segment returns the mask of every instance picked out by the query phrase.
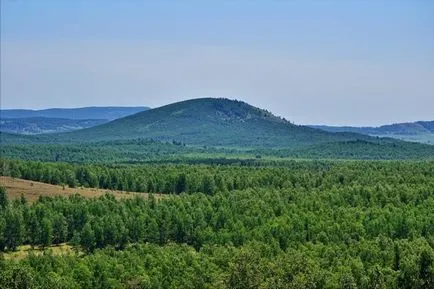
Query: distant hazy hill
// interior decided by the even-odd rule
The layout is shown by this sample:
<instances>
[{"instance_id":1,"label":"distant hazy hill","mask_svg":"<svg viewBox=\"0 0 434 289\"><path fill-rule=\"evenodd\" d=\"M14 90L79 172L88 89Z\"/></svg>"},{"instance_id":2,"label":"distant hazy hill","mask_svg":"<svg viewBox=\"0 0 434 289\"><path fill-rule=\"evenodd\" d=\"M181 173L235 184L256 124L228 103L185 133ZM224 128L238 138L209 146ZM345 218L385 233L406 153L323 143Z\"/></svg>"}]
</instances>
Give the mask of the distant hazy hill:
<instances>
[{"instance_id":1,"label":"distant hazy hill","mask_svg":"<svg viewBox=\"0 0 434 289\"><path fill-rule=\"evenodd\" d=\"M101 120L112 120L130 115L149 109L146 107L85 107L81 108L56 108L40 110L14 109L8 109L0 110L0 119L13 118L32 118L36 117L55 118L82 120L96 119Z\"/></svg>"},{"instance_id":2,"label":"distant hazy hill","mask_svg":"<svg viewBox=\"0 0 434 289\"><path fill-rule=\"evenodd\" d=\"M402 123L387 125L376 127L369 127L333 126L315 125L309 127L320 129L331 132L352 132L370 135L375 136L388 137L400 139L409 141L413 141L425 143L434 144L434 121L417 121L419 122L406 123Z\"/></svg>"},{"instance_id":3,"label":"distant hazy hill","mask_svg":"<svg viewBox=\"0 0 434 289\"><path fill-rule=\"evenodd\" d=\"M59 140L88 141L102 141L120 139L151 138L159 140L172 140L195 145L242 147L293 147L328 142L355 140L362 139L366 140L374 139L368 136L350 133L331 133L303 126L298 126L276 116L265 110L254 107L244 102L225 99L209 98L203 98L180 102L145 111L92 128L57 135Z\"/></svg>"},{"instance_id":4,"label":"distant hazy hill","mask_svg":"<svg viewBox=\"0 0 434 289\"><path fill-rule=\"evenodd\" d=\"M30 134L52 133L59 132L64 132L81 129L87 128L99 125L108 122L108 120L102 119L90 119L86 120L76 119L50 118L44 117L32 117L28 118L12 118L0 119L0 131L9 133Z\"/></svg>"}]
</instances>

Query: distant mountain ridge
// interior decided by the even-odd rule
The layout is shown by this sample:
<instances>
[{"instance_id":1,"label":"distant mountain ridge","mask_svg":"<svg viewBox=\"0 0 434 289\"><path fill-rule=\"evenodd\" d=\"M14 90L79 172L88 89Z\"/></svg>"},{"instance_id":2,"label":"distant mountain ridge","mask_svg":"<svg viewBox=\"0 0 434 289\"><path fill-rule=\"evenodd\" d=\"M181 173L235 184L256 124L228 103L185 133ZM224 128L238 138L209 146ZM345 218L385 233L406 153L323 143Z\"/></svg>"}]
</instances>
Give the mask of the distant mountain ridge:
<instances>
[{"instance_id":1,"label":"distant mountain ridge","mask_svg":"<svg viewBox=\"0 0 434 289\"><path fill-rule=\"evenodd\" d=\"M115 119L120 118L149 109L148 107L141 106L139 107L92 107L70 108L54 108L38 110L22 109L4 109L0 110L0 119L13 118L32 118L36 117L55 118L79 120L101 119L110 121Z\"/></svg>"},{"instance_id":2,"label":"distant mountain ridge","mask_svg":"<svg viewBox=\"0 0 434 289\"><path fill-rule=\"evenodd\" d=\"M10 109L0 110L0 132L23 134L39 134L64 132L82 129L104 124L104 123L149 109L148 107L85 107L81 108L57 108L38 110L16 109Z\"/></svg>"},{"instance_id":3,"label":"distant mountain ridge","mask_svg":"<svg viewBox=\"0 0 434 289\"><path fill-rule=\"evenodd\" d=\"M434 121L416 121L418 122L399 123L387 125L383 125L378 127L363 127L341 126L312 125L310 127L324 130L330 132L351 132L365 134L373 136L388 137L400 139L409 141L413 141L431 144L434 144Z\"/></svg>"},{"instance_id":4,"label":"distant mountain ridge","mask_svg":"<svg viewBox=\"0 0 434 289\"><path fill-rule=\"evenodd\" d=\"M64 132L82 129L100 125L109 121L105 119L69 119L57 118L35 117L31 117L29 118L12 118L0 119L0 131L10 133L26 134L31 135L36 134L49 133Z\"/></svg>"}]
</instances>

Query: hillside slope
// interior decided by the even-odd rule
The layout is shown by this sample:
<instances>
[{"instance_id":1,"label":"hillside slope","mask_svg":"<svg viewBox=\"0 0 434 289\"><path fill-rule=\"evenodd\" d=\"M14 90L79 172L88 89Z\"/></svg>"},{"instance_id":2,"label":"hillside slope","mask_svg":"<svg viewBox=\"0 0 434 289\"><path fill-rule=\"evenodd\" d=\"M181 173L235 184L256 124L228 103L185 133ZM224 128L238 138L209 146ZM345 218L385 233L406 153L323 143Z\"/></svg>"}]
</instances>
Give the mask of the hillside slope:
<instances>
[{"instance_id":1,"label":"hillside slope","mask_svg":"<svg viewBox=\"0 0 434 289\"><path fill-rule=\"evenodd\" d=\"M314 125L310 127L324 130L330 132L351 132L365 134L373 136L388 137L395 138L408 141L412 141L431 144L434 144L434 121L416 121L418 122L404 123L400 123L380 126L378 127L363 127L341 126Z\"/></svg>"},{"instance_id":2,"label":"hillside slope","mask_svg":"<svg viewBox=\"0 0 434 289\"><path fill-rule=\"evenodd\" d=\"M243 155L247 153L250 157L260 155L303 158L354 159L434 159L434 146L414 143L410 143L390 138L380 138L361 134L344 132L333 133L318 129L295 125L264 110L252 106L244 102L225 99L203 98L175 103L142 112L95 127L65 133L45 134L31 136L0 133L2 152L5 156L27 159L37 158L58 160L66 158L81 162L87 159L132 162L139 162L149 160L149 156L165 158L167 142L174 144L170 154L183 158L202 153L197 149L212 150L217 147L228 149L220 152L217 157ZM155 149L150 150L146 144L150 141ZM76 156L70 156L74 151Z\"/></svg>"},{"instance_id":3,"label":"hillside slope","mask_svg":"<svg viewBox=\"0 0 434 289\"><path fill-rule=\"evenodd\" d=\"M29 118L22 118L0 119L0 131L9 133L30 134L38 134L47 133L64 132L87 128L99 125L108 122L108 120L102 119L77 119L50 118L44 117L31 117Z\"/></svg>"},{"instance_id":4,"label":"hillside slope","mask_svg":"<svg viewBox=\"0 0 434 289\"><path fill-rule=\"evenodd\" d=\"M57 140L88 141L103 141L121 139L150 138L161 140L174 140L184 143L194 145L242 147L295 147L312 144L328 142L362 139L366 140L373 139L367 136L350 133L331 133L303 126L297 126L264 110L252 106L244 102L225 99L203 98L184 101L145 111L92 128L56 135Z\"/></svg>"},{"instance_id":5,"label":"hillside slope","mask_svg":"<svg viewBox=\"0 0 434 289\"><path fill-rule=\"evenodd\" d=\"M58 118L79 120L98 119L112 120L130 115L149 109L146 107L84 107L80 108L55 108L39 110L17 109L6 109L0 110L0 119L19 118L41 117L52 118Z\"/></svg>"}]
</instances>

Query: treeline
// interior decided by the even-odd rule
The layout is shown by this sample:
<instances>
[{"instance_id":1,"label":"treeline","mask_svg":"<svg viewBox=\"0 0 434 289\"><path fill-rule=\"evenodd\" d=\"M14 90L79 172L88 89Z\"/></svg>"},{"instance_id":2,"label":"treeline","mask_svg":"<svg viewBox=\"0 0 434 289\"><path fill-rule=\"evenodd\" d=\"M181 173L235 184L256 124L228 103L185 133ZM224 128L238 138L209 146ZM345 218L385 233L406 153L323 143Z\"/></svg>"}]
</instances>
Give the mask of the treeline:
<instances>
[{"instance_id":1,"label":"treeline","mask_svg":"<svg viewBox=\"0 0 434 289\"><path fill-rule=\"evenodd\" d=\"M28 136L18 135L11 135L0 132L0 155L6 158L50 162L67 162L92 164L96 163L113 164L134 164L160 162L185 163L199 163L206 164L231 162L235 160L252 164L258 163L257 159L282 159L286 158L311 159L397 160L395 159L412 160L434 159L434 146L399 141L387 139L379 139L370 141L362 140L335 142L326 142L313 145L291 148L271 148L263 149L251 147L243 150L232 148L220 148L209 146L187 146L184 142L177 140L166 142L150 139L144 139L109 141L90 143L50 143L38 143L37 138L46 138L46 135L33 136L27 140ZM19 139L23 138L23 144L18 141L7 141L10 137Z\"/></svg>"},{"instance_id":2,"label":"treeline","mask_svg":"<svg viewBox=\"0 0 434 289\"><path fill-rule=\"evenodd\" d=\"M8 203L7 198L0 197L2 212L0 216L0 251L15 250L19 245L46 246L80 240L82 246L88 251L110 245L122 249L127 243L146 242L156 243L162 245L169 242L186 243L198 249L205 244L233 244L239 247L251 240L272 243L284 251L289 247L296 248L300 243L311 242L327 244L340 243L347 244L382 237L393 239L414 239L422 237L434 245L434 193L423 186L415 188L404 186L382 186L370 188L359 186L347 186L343 188L335 188L328 191L297 189L268 190L264 189L251 189L222 193L210 196L200 193L164 199L157 201L151 196L149 201L141 198L117 201L110 194L98 199L86 199L77 195L70 198L42 198L37 202L30 205L22 198Z\"/></svg>"},{"instance_id":3,"label":"treeline","mask_svg":"<svg viewBox=\"0 0 434 289\"><path fill-rule=\"evenodd\" d=\"M169 143L157 141L150 139L139 139L135 140L98 142L96 143L60 144L16 143L9 143L2 140L2 145L0 148L0 154L4 157L16 159L40 161L59 162L92 163L123 163L142 162L165 159L171 160L176 156L187 154L206 152L211 153L218 151L217 149L208 148L205 150L202 148L194 148L185 146L175 141ZM37 138L42 136L31 136Z\"/></svg>"},{"instance_id":4,"label":"treeline","mask_svg":"<svg viewBox=\"0 0 434 289\"><path fill-rule=\"evenodd\" d=\"M80 239L87 251L111 245L121 249L129 242L150 242L162 245L171 242L186 243L198 249L205 244L225 244L230 243L240 246L251 240L273 242L283 250L305 242L320 242L326 244L341 242L349 243L382 236L392 239L402 239L423 237L433 243L434 225L433 196L422 189L412 194L403 194L399 191L393 192L384 187L377 192L355 187L348 190L339 189L328 192L313 192L286 190L279 191L255 190L235 191L231 193L221 193L211 197L203 194L188 195L156 201L152 196L149 201L138 198L131 200L117 201L110 195L94 200L76 196L69 198L42 198L33 205L28 205L25 199L18 199L8 205L6 201L2 201L0 250L14 250L20 245L47 246ZM90 235L94 241L86 244Z\"/></svg>"},{"instance_id":5,"label":"treeline","mask_svg":"<svg viewBox=\"0 0 434 289\"><path fill-rule=\"evenodd\" d=\"M35 162L0 159L0 175L72 187L80 186L107 189L155 193L170 193L179 194L185 192L189 193L200 192L210 195L220 192L253 188L286 189L298 188L311 189L324 189L351 184L364 186L375 185L386 182L390 184L422 184L426 182L426 178L434 175L434 161L418 162L378 161L334 161L287 161L283 163L284 167L277 167L218 165L148 165L126 166L95 165Z\"/></svg>"},{"instance_id":6,"label":"treeline","mask_svg":"<svg viewBox=\"0 0 434 289\"><path fill-rule=\"evenodd\" d=\"M132 172L147 170L160 173L162 180L172 172L186 174L187 186L194 174L209 174L211 179L220 176L226 185L233 178L245 179L246 186L241 189L216 190L212 194L198 193L181 195L157 200L151 196L149 200L137 198L117 201L110 194L94 200L77 196L66 198L43 198L30 205L24 199L8 200L5 190L0 190L0 247L2 251L11 251L23 244L46 247L67 242L79 250L86 252L85 256L54 256L30 257L18 262L0 260L0 284L15 284L12 282L31 282L36 287L42 284L56 284L57 288L194 288L433 288L434 276L434 192L433 163L377 162L345 162L341 163L294 163L293 168L255 168L192 166L132 167ZM38 164L43 166L63 166L58 164Z\"/></svg>"}]
</instances>

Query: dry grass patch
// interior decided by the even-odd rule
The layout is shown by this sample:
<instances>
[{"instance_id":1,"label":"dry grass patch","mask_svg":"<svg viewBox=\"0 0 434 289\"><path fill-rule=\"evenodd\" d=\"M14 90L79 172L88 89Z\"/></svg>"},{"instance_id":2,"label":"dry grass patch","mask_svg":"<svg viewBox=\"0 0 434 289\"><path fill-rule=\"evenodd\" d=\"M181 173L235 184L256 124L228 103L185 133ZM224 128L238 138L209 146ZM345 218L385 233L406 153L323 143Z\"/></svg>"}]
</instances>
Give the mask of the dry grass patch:
<instances>
[{"instance_id":1,"label":"dry grass patch","mask_svg":"<svg viewBox=\"0 0 434 289\"><path fill-rule=\"evenodd\" d=\"M64 243L58 245L52 246L45 248L35 247L33 248L29 245L23 245L18 247L16 251L3 253L4 258L7 260L20 260L25 258L29 256L29 254L37 255L41 255L45 253L45 252L49 252L53 255L59 256L60 255L75 254L74 250L69 244Z\"/></svg>"},{"instance_id":2,"label":"dry grass patch","mask_svg":"<svg viewBox=\"0 0 434 289\"><path fill-rule=\"evenodd\" d=\"M38 182L9 177L0 176L0 184L7 189L8 197L11 199L15 199L20 198L22 194L29 202L34 202L41 196L48 196L52 197L57 196L70 196L74 194L79 194L88 198L93 198L101 196L108 192L113 194L117 199L124 198L132 198L136 196L144 198L148 198L148 194L146 193L129 192L113 190L90 188L72 188ZM156 197L161 197L161 194L156 194Z\"/></svg>"}]
</instances>

